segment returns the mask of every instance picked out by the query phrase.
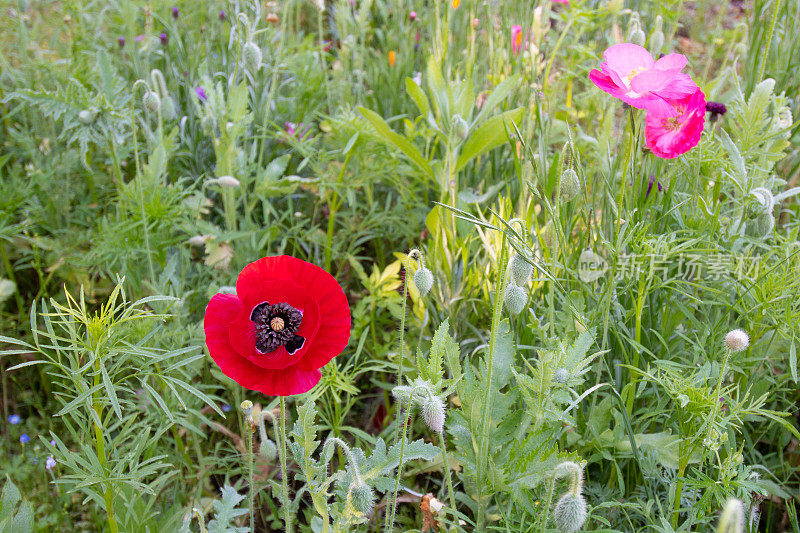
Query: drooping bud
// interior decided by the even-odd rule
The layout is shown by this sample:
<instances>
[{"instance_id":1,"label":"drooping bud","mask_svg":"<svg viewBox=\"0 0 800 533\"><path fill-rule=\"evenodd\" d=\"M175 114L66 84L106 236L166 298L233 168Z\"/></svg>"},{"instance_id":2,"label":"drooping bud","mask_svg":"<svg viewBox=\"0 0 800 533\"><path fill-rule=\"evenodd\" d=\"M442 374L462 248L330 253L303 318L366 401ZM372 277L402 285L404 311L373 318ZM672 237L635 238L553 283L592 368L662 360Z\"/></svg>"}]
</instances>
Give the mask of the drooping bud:
<instances>
[{"instance_id":1,"label":"drooping bud","mask_svg":"<svg viewBox=\"0 0 800 533\"><path fill-rule=\"evenodd\" d=\"M575 198L579 194L581 185L580 180L576 172L572 169L566 169L561 176L559 187L560 198L564 201L569 201Z\"/></svg>"},{"instance_id":2,"label":"drooping bud","mask_svg":"<svg viewBox=\"0 0 800 533\"><path fill-rule=\"evenodd\" d=\"M662 31L658 30L652 33L650 37L650 49L653 54L658 55L663 47L664 43L664 35Z\"/></svg>"},{"instance_id":3,"label":"drooping bud","mask_svg":"<svg viewBox=\"0 0 800 533\"><path fill-rule=\"evenodd\" d=\"M509 265L513 281L516 285L521 286L525 285L532 274L534 266L516 252L509 261Z\"/></svg>"},{"instance_id":4,"label":"drooping bud","mask_svg":"<svg viewBox=\"0 0 800 533\"><path fill-rule=\"evenodd\" d=\"M260 455L269 461L274 461L277 456L277 446L271 439L261 440L259 451Z\"/></svg>"},{"instance_id":5,"label":"drooping bud","mask_svg":"<svg viewBox=\"0 0 800 533\"><path fill-rule=\"evenodd\" d=\"M251 72L257 72L260 68L262 60L262 53L260 47L251 41L248 41L243 48L243 56L245 67Z\"/></svg>"},{"instance_id":6,"label":"drooping bud","mask_svg":"<svg viewBox=\"0 0 800 533\"><path fill-rule=\"evenodd\" d=\"M744 533L745 520L743 503L739 500L733 498L728 500L720 518L716 531L716 533Z\"/></svg>"},{"instance_id":7,"label":"drooping bud","mask_svg":"<svg viewBox=\"0 0 800 533\"><path fill-rule=\"evenodd\" d=\"M362 481L355 481L350 487L349 491L350 501L353 508L360 513L367 514L373 509L375 501L375 494L373 488Z\"/></svg>"},{"instance_id":8,"label":"drooping bud","mask_svg":"<svg viewBox=\"0 0 800 533\"><path fill-rule=\"evenodd\" d=\"M587 505L585 500L581 494L577 495L567 492L561 496L554 509L554 522L561 533L573 533L579 531L583 526L587 517Z\"/></svg>"},{"instance_id":9,"label":"drooping bud","mask_svg":"<svg viewBox=\"0 0 800 533\"><path fill-rule=\"evenodd\" d=\"M143 96L143 104L146 109L151 113L157 113L161 106L161 100L157 93L153 91L147 91Z\"/></svg>"},{"instance_id":10,"label":"drooping bud","mask_svg":"<svg viewBox=\"0 0 800 533\"><path fill-rule=\"evenodd\" d=\"M444 429L445 416L446 416L444 403L438 396L430 396L423 401L422 411L423 419L428 427L432 430L438 433L442 433Z\"/></svg>"},{"instance_id":11,"label":"drooping bud","mask_svg":"<svg viewBox=\"0 0 800 533\"><path fill-rule=\"evenodd\" d=\"M515 316L520 314L526 305L527 299L527 291L522 287L511 284L509 284L505 291L504 302L507 309L510 314Z\"/></svg>"},{"instance_id":12,"label":"drooping bud","mask_svg":"<svg viewBox=\"0 0 800 533\"><path fill-rule=\"evenodd\" d=\"M90 110L81 110L78 115L80 122L84 125L91 125L95 120L97 114Z\"/></svg>"},{"instance_id":13,"label":"drooping bud","mask_svg":"<svg viewBox=\"0 0 800 533\"><path fill-rule=\"evenodd\" d=\"M740 352L745 350L748 348L750 341L748 334L740 329L735 329L726 334L725 341L726 347L732 351L730 352Z\"/></svg>"},{"instance_id":14,"label":"drooping bud","mask_svg":"<svg viewBox=\"0 0 800 533\"><path fill-rule=\"evenodd\" d=\"M627 42L640 46L644 46L646 38L645 34L641 29L640 23L638 17L631 20L627 36Z\"/></svg>"},{"instance_id":15,"label":"drooping bud","mask_svg":"<svg viewBox=\"0 0 800 533\"><path fill-rule=\"evenodd\" d=\"M415 285L421 296L425 296L432 288L434 281L433 276L431 271L422 265L414 274L413 279Z\"/></svg>"},{"instance_id":16,"label":"drooping bud","mask_svg":"<svg viewBox=\"0 0 800 533\"><path fill-rule=\"evenodd\" d=\"M453 119L453 128L456 135L462 140L466 139L468 135L469 131L469 127L466 121L459 115L455 115Z\"/></svg>"}]
</instances>

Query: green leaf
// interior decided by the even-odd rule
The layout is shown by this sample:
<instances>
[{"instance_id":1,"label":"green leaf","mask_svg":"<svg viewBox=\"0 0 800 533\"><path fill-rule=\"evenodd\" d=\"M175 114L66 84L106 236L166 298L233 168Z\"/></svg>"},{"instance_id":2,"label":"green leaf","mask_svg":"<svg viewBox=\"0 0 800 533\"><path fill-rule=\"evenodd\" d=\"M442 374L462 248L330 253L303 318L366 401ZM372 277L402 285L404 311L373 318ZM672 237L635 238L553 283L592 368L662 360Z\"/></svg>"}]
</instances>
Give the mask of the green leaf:
<instances>
[{"instance_id":1,"label":"green leaf","mask_svg":"<svg viewBox=\"0 0 800 533\"><path fill-rule=\"evenodd\" d=\"M33 509L31 505L28 501L22 499L21 493L7 476L0 500L0 532L17 533L28 533L33 531L33 524L34 520Z\"/></svg>"},{"instance_id":2,"label":"green leaf","mask_svg":"<svg viewBox=\"0 0 800 533\"><path fill-rule=\"evenodd\" d=\"M798 381L797 355L796 345L793 338L789 351L789 364L791 373L794 381L797 385Z\"/></svg>"},{"instance_id":3,"label":"green leaf","mask_svg":"<svg viewBox=\"0 0 800 533\"><path fill-rule=\"evenodd\" d=\"M505 144L509 139L508 131L513 131L513 124L520 123L524 114L524 108L519 107L488 119L473 131L462 147L456 166L456 171L460 170L470 161L481 154Z\"/></svg>"},{"instance_id":4,"label":"green leaf","mask_svg":"<svg viewBox=\"0 0 800 533\"><path fill-rule=\"evenodd\" d=\"M419 150L407 139L393 131L385 121L385 120L376 113L363 107L357 107L360 112L375 129L379 136L388 144L397 148L413 161L429 178L434 179L434 170Z\"/></svg>"},{"instance_id":5,"label":"green leaf","mask_svg":"<svg viewBox=\"0 0 800 533\"><path fill-rule=\"evenodd\" d=\"M510 378L514 353L514 338L508 320L503 319L500 323L495 344L495 352L493 358L493 368L492 372L494 384L498 390L504 387L508 382Z\"/></svg>"},{"instance_id":6,"label":"green leaf","mask_svg":"<svg viewBox=\"0 0 800 533\"><path fill-rule=\"evenodd\" d=\"M405 84L407 92L414 101L418 108L423 118L427 120L430 113L430 106L427 97L422 89L412 79L407 77L405 80Z\"/></svg>"},{"instance_id":7,"label":"green leaf","mask_svg":"<svg viewBox=\"0 0 800 533\"><path fill-rule=\"evenodd\" d=\"M495 107L507 97L516 86L520 85L517 76L509 76L500 83L491 93L487 98L482 107L480 112L475 120L476 123L480 123L484 116L493 111Z\"/></svg>"}]
</instances>

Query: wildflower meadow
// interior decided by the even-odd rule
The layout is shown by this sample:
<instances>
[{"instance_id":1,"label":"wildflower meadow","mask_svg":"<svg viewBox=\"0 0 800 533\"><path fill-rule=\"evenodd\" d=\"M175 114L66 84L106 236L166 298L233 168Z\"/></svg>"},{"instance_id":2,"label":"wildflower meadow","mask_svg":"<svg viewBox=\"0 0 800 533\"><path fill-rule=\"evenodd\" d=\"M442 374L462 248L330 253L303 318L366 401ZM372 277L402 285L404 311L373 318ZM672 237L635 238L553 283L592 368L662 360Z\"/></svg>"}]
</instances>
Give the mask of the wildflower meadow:
<instances>
[{"instance_id":1,"label":"wildflower meadow","mask_svg":"<svg viewBox=\"0 0 800 533\"><path fill-rule=\"evenodd\" d=\"M800 533L800 242L800 0L0 0L0 533L65 532L219 533L492 532Z\"/></svg>"}]
</instances>

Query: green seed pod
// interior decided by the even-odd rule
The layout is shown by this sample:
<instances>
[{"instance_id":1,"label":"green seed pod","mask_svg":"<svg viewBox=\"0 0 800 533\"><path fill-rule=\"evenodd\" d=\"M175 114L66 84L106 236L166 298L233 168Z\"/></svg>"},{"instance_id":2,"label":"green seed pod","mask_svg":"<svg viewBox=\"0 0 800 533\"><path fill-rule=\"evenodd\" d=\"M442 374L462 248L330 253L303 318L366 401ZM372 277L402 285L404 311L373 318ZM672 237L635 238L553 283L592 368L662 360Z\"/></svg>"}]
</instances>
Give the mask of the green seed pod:
<instances>
[{"instance_id":1,"label":"green seed pod","mask_svg":"<svg viewBox=\"0 0 800 533\"><path fill-rule=\"evenodd\" d=\"M157 113L161 105L161 100L157 93L153 91L147 91L143 96L143 104L146 109L151 113Z\"/></svg>"},{"instance_id":2,"label":"green seed pod","mask_svg":"<svg viewBox=\"0 0 800 533\"><path fill-rule=\"evenodd\" d=\"M90 110L83 110L79 112L78 117L80 121L83 125L91 125L95 120L97 114Z\"/></svg>"},{"instance_id":3,"label":"green seed pod","mask_svg":"<svg viewBox=\"0 0 800 533\"><path fill-rule=\"evenodd\" d=\"M571 169L567 169L561 174L560 185L560 198L564 201L569 201L575 198L580 192L581 185L580 180L576 172Z\"/></svg>"},{"instance_id":4,"label":"green seed pod","mask_svg":"<svg viewBox=\"0 0 800 533\"><path fill-rule=\"evenodd\" d=\"M421 296L425 296L432 288L434 281L433 276L431 271L423 266L416 271L413 278L414 283Z\"/></svg>"},{"instance_id":5,"label":"green seed pod","mask_svg":"<svg viewBox=\"0 0 800 533\"><path fill-rule=\"evenodd\" d=\"M515 316L520 314L526 305L527 299L527 292L524 288L511 284L509 284L506 290L504 298L504 302L507 309L510 314Z\"/></svg>"},{"instance_id":6,"label":"green seed pod","mask_svg":"<svg viewBox=\"0 0 800 533\"><path fill-rule=\"evenodd\" d=\"M534 266L518 254L516 252L509 261L509 265L513 281L516 285L521 286L525 285L532 274Z\"/></svg>"},{"instance_id":7,"label":"green seed pod","mask_svg":"<svg viewBox=\"0 0 800 533\"><path fill-rule=\"evenodd\" d=\"M360 482L354 482L349 491L350 501L353 509L363 514L367 514L373 509L375 500L375 494L373 489L362 481Z\"/></svg>"},{"instance_id":8,"label":"green seed pod","mask_svg":"<svg viewBox=\"0 0 800 533\"><path fill-rule=\"evenodd\" d=\"M459 115L455 115L453 119L453 125L454 131L458 137L462 140L466 139L469 131L469 127L466 121Z\"/></svg>"},{"instance_id":9,"label":"green seed pod","mask_svg":"<svg viewBox=\"0 0 800 533\"><path fill-rule=\"evenodd\" d=\"M251 72L257 72L260 68L262 60L262 53L260 48L252 41L248 41L243 48L243 57L246 68Z\"/></svg>"},{"instance_id":10,"label":"green seed pod","mask_svg":"<svg viewBox=\"0 0 800 533\"><path fill-rule=\"evenodd\" d=\"M579 531L583 526L587 517L587 505L582 495L575 495L568 492L561 496L554 509L554 522L561 533L573 533Z\"/></svg>"}]
</instances>

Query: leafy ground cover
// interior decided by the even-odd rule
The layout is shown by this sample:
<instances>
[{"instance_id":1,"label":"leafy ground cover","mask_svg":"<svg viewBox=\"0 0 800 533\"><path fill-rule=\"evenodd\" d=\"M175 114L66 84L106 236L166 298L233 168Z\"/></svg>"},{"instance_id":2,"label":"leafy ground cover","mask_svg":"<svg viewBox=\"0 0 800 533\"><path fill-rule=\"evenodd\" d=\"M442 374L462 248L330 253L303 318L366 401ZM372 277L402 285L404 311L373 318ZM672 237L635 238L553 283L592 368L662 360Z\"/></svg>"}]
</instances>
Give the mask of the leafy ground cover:
<instances>
[{"instance_id":1,"label":"leafy ground cover","mask_svg":"<svg viewBox=\"0 0 800 533\"><path fill-rule=\"evenodd\" d=\"M96 1L8 0L0 3L0 364L2 404L0 531L431 531L574 532L798 531L800 282L798 199L800 191L800 4L797 0L697 1L590 0L511 2L466 0Z\"/></svg>"}]
</instances>

